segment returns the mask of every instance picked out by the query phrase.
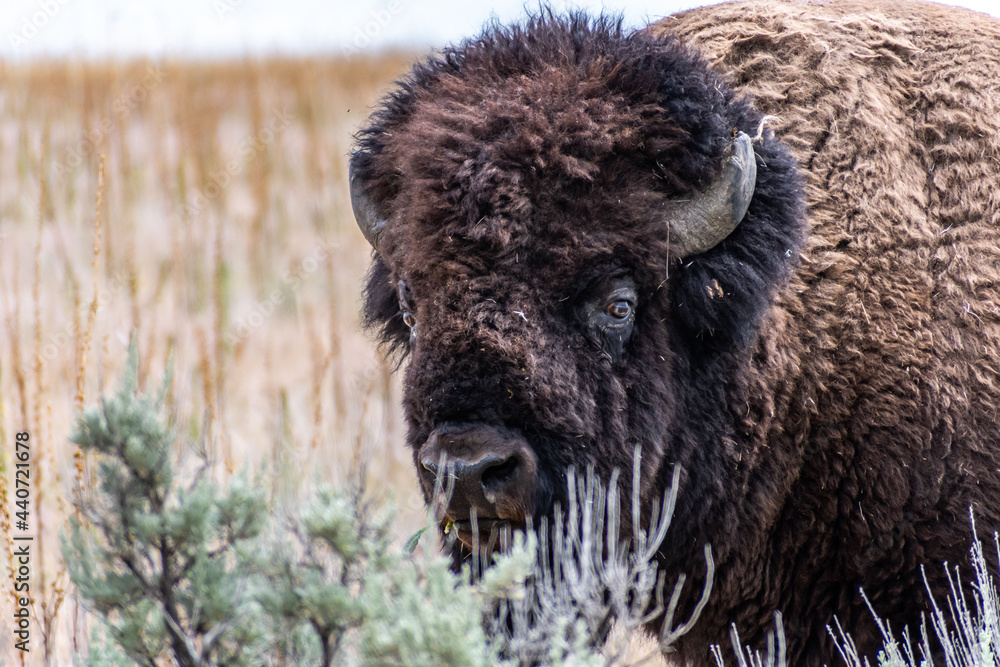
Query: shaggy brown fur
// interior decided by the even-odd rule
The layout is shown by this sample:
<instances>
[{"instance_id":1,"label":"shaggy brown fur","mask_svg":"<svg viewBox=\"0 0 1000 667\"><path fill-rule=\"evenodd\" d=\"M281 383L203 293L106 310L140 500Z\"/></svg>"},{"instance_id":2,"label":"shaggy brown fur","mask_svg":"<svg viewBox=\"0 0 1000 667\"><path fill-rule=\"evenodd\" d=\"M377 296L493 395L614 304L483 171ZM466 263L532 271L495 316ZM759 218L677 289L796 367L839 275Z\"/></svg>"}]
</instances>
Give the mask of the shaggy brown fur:
<instances>
[{"instance_id":1,"label":"shaggy brown fur","mask_svg":"<svg viewBox=\"0 0 1000 667\"><path fill-rule=\"evenodd\" d=\"M766 397L747 406L744 426L772 450L802 442L804 466L791 470L777 495L788 499L768 524L779 527L763 550L743 552L735 571L762 573L753 584L721 581L717 600L763 596L785 611L790 636L814 653L825 647L823 606L858 631L858 644L871 649L878 641L855 592L862 585L878 611L913 625L913 610L924 607L917 567L924 562L935 589L943 590L941 561L966 563L968 505L973 504L988 536L1000 526L1000 348L1000 22L990 17L942 5L902 2L768 2L722 4L668 18L650 29L658 35L675 34L704 50L731 84L751 94L760 113L775 115L775 135L794 153L805 179L811 229L800 268L764 323L751 396Z\"/></svg>"},{"instance_id":2,"label":"shaggy brown fur","mask_svg":"<svg viewBox=\"0 0 1000 667\"><path fill-rule=\"evenodd\" d=\"M836 660L826 629L835 613L863 651L876 651L879 635L857 593L860 586L895 629L916 624L925 605L920 564L938 595L946 589L941 562L966 563L971 505L985 536L1000 525L1000 21L966 11L914 2L785 2L773 0L712 6L666 19L643 34L624 35L608 21L542 18L520 29L496 29L416 68L361 132L354 167L387 224L368 286L366 315L385 343L407 355L404 401L414 452L444 423L494 423L523 434L539 459L534 511L542 515L560 498L566 466L629 467L633 445L643 445L643 496L657 497L680 464L683 484L674 525L658 558L667 570L698 573L702 544L712 544L718 565L715 590L701 621L679 646L683 660L707 664L709 642L726 644L732 622L748 643L760 645L777 609L784 613L791 665L817 665ZM715 176L734 128L757 137L758 177L753 203L738 230L703 256L673 257L666 225L656 214L665 200L689 197ZM637 294L632 320L614 331L587 315L624 284ZM418 325L412 338L400 315L396 284L409 285L406 301Z\"/></svg>"}]
</instances>

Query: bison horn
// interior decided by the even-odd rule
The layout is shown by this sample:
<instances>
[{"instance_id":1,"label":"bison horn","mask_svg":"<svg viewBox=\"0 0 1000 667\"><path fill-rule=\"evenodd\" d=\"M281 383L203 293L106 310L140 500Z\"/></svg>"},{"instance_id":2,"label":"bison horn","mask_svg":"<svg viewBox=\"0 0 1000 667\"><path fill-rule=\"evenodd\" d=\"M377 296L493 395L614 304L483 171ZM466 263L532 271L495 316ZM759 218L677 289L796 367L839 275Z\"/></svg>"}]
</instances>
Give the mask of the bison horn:
<instances>
[{"instance_id":1,"label":"bison horn","mask_svg":"<svg viewBox=\"0 0 1000 667\"><path fill-rule=\"evenodd\" d=\"M745 216L754 192L756 177L756 163L751 140L747 134L740 131L726 152L726 161L721 174L706 190L692 199L669 201L665 210L665 217L669 226L670 242L679 257L684 258L702 253L714 247L733 232Z\"/></svg>"},{"instance_id":2,"label":"bison horn","mask_svg":"<svg viewBox=\"0 0 1000 667\"><path fill-rule=\"evenodd\" d=\"M354 215L361 231L366 239L375 250L379 251L379 242L386 225L386 220L379 213L374 203L364 191L364 183L357 171L355 163L357 154L350 159L349 170L349 177L351 201Z\"/></svg>"}]
</instances>

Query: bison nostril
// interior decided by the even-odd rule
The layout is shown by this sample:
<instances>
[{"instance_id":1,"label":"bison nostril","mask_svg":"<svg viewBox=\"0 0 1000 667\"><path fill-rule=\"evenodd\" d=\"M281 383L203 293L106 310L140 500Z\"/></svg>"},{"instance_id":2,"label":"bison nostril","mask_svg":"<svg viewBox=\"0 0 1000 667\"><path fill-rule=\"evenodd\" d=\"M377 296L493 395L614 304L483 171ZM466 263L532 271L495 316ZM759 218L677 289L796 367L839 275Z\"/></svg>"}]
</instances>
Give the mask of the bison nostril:
<instances>
[{"instance_id":1,"label":"bison nostril","mask_svg":"<svg viewBox=\"0 0 1000 667\"><path fill-rule=\"evenodd\" d=\"M505 427L470 423L443 425L434 430L417 453L415 460L425 495L455 520L466 520L473 512L481 519L522 520L531 510L537 467L537 460L531 447L521 434Z\"/></svg>"},{"instance_id":2,"label":"bison nostril","mask_svg":"<svg viewBox=\"0 0 1000 667\"><path fill-rule=\"evenodd\" d=\"M481 478L481 482L485 490L498 490L507 485L516 474L519 466L519 460L517 456L512 456L503 461L488 467L482 472Z\"/></svg>"}]
</instances>

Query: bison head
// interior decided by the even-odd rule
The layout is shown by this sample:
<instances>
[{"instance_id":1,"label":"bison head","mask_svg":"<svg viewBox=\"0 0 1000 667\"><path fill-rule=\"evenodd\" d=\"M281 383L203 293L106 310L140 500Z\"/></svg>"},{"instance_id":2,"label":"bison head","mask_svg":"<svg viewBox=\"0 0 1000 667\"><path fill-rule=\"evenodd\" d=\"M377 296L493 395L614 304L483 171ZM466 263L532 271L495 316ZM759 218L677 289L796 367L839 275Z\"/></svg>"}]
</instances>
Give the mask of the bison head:
<instances>
[{"instance_id":1,"label":"bison head","mask_svg":"<svg viewBox=\"0 0 1000 667\"><path fill-rule=\"evenodd\" d=\"M483 526L516 525L548 512L563 497L568 467L593 467L600 474L631 465L635 446L642 446L642 493L660 493L674 466L707 468L714 458L699 424L722 408L725 378L719 362L745 351L797 253L802 220L795 166L752 108L686 46L643 33L625 34L615 20L545 16L512 28L493 27L480 37L419 64L378 107L360 134L350 165L351 196L359 226L376 251L366 290L365 320L405 365L404 396L408 443L428 502L445 459L455 485L445 514L468 544L473 514Z\"/></svg>"}]
</instances>

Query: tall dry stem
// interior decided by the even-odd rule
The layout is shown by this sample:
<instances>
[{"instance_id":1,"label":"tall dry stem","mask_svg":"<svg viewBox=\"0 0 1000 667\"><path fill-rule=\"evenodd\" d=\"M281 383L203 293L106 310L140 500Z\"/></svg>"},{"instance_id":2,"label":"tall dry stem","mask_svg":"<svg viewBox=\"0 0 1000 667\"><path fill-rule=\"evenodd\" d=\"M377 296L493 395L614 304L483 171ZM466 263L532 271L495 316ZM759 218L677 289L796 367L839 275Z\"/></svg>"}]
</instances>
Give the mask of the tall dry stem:
<instances>
[{"instance_id":1,"label":"tall dry stem","mask_svg":"<svg viewBox=\"0 0 1000 667\"><path fill-rule=\"evenodd\" d=\"M45 482L46 478L44 449L46 445L46 434L42 432L43 414L43 404L46 393L44 374L44 358L42 354L42 324L40 287L41 283L41 257L44 223L45 219L46 181L44 170L46 159L46 148L43 144L39 166L39 191L38 220L32 293L34 313L34 335L33 370L35 382L34 392L33 415L30 427L34 443L34 454L35 512L37 531L40 587L43 597L46 587L45 546L43 537L45 528L43 507L46 494Z\"/></svg>"},{"instance_id":2,"label":"tall dry stem","mask_svg":"<svg viewBox=\"0 0 1000 667\"><path fill-rule=\"evenodd\" d=\"M210 460L214 460L215 453L214 427L217 415L213 385L214 373L205 332L202 327L198 327L196 334L199 361L198 368L202 381L202 388L204 399L204 423L202 429L202 435L206 456Z\"/></svg>"},{"instance_id":3,"label":"tall dry stem","mask_svg":"<svg viewBox=\"0 0 1000 667\"><path fill-rule=\"evenodd\" d=\"M311 450L318 449L323 433L323 391L324 382L330 367L332 356L332 351L324 350L320 336L311 328L310 340L313 353L313 358L322 359L321 363L315 365L313 373L312 397L314 405L313 426L313 435L311 443Z\"/></svg>"},{"instance_id":4,"label":"tall dry stem","mask_svg":"<svg viewBox=\"0 0 1000 667\"><path fill-rule=\"evenodd\" d=\"M45 171L48 158L47 144L43 143L39 165L39 194L38 225L32 293L34 304L34 372L35 376L34 417L32 430L35 458L34 475L35 497L36 541L38 557L40 613L34 614L40 625L45 661L50 664L52 658L55 622L65 597L65 590L59 583L59 576L66 574L61 562L54 582L50 586L46 556L48 550L47 513L45 509L48 490L46 483L51 471L53 488L60 489L61 479L55 461L54 444L51 440L51 405L48 401L44 357L42 352L41 277L41 263L43 232L46 216L48 197L48 183ZM56 493L56 499L60 514L64 514L64 501L61 494Z\"/></svg>"},{"instance_id":5,"label":"tall dry stem","mask_svg":"<svg viewBox=\"0 0 1000 667\"><path fill-rule=\"evenodd\" d=\"M215 363L213 379L213 387L214 397L220 422L224 422L225 408L225 389L226 351L225 330L228 323L228 298L227 293L228 269L223 252L224 244L224 215L220 215L217 220L214 242L213 262L214 266L213 279L213 317L214 359ZM231 474L235 465L228 432L224 428L219 431L224 462L227 471Z\"/></svg>"},{"instance_id":6,"label":"tall dry stem","mask_svg":"<svg viewBox=\"0 0 1000 667\"><path fill-rule=\"evenodd\" d=\"M74 400L75 412L80 413L84 409L86 368L98 307L98 288L99 262L101 247L101 214L104 185L104 154L99 158L98 178L93 228L93 257L92 261L93 281L93 296L88 309L86 326L77 340L77 355L78 365L76 375L76 394ZM78 445L74 450L74 459L77 488L84 488L86 465L84 455Z\"/></svg>"}]
</instances>

